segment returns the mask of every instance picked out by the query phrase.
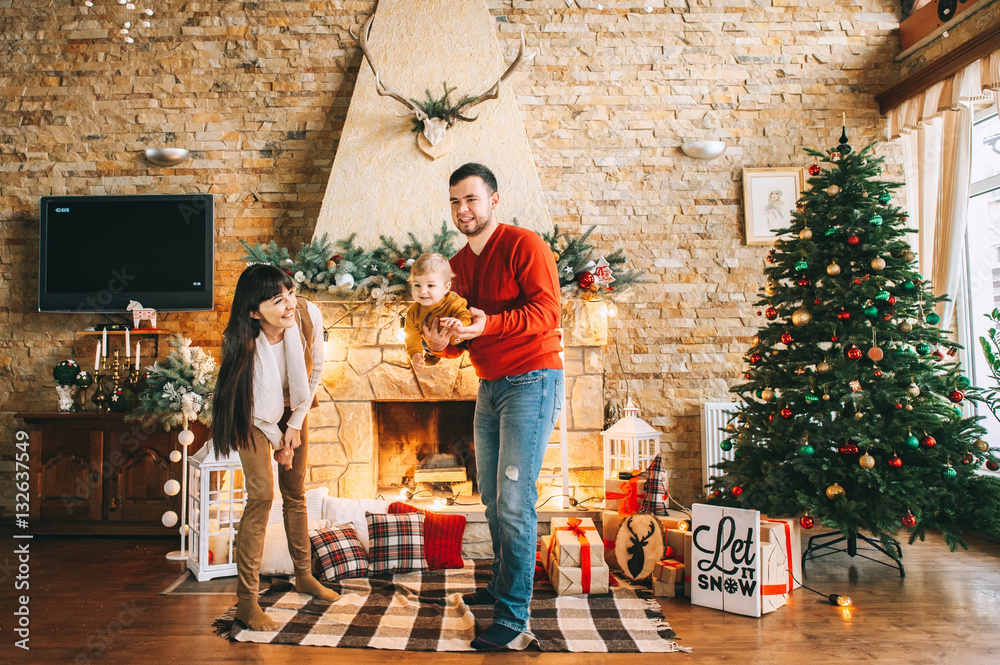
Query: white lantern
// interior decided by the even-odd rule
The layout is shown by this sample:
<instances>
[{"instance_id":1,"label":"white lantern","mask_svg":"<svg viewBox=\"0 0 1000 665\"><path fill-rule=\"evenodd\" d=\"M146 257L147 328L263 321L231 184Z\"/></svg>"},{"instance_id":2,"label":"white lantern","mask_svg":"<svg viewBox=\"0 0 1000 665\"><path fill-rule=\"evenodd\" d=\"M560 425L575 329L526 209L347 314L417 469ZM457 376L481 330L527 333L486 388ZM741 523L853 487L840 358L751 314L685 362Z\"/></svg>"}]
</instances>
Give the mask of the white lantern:
<instances>
[{"instance_id":1,"label":"white lantern","mask_svg":"<svg viewBox=\"0 0 1000 665\"><path fill-rule=\"evenodd\" d=\"M645 470L660 453L660 432L638 417L638 408L630 399L624 410L625 415L607 430L602 432L604 448L604 468L605 478L618 479L621 472L630 473L633 469Z\"/></svg>"},{"instance_id":2,"label":"white lantern","mask_svg":"<svg viewBox=\"0 0 1000 665\"><path fill-rule=\"evenodd\" d=\"M225 576L237 575L234 553L235 538L247 498L242 468L238 453L235 449L227 456L220 458L216 456L213 441L209 440L197 453L189 458L187 507L188 533L188 567L199 581Z\"/></svg>"}]
</instances>

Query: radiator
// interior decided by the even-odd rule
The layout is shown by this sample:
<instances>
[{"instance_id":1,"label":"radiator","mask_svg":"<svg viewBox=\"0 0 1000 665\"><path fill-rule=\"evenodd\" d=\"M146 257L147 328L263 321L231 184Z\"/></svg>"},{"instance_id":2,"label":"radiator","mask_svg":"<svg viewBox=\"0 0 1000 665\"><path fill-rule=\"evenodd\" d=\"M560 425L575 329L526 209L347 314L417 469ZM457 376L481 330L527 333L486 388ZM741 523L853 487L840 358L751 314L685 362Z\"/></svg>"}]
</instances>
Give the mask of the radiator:
<instances>
[{"instance_id":1,"label":"radiator","mask_svg":"<svg viewBox=\"0 0 1000 665\"><path fill-rule=\"evenodd\" d=\"M739 405L734 402L706 402L701 405L700 423L701 427L701 442L703 462L703 486L707 487L710 479L721 474L719 470L712 467L720 462L733 459L733 450L723 451L719 445L725 437L725 429L731 414L739 411Z\"/></svg>"}]
</instances>

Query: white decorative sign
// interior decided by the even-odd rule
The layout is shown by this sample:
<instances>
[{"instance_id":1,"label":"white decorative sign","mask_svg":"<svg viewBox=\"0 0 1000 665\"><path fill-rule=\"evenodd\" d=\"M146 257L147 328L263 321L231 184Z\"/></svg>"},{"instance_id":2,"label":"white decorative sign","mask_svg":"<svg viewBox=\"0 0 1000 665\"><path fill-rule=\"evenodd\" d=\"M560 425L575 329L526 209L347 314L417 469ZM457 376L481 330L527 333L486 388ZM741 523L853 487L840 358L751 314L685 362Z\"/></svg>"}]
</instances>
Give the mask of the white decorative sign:
<instances>
[{"instance_id":1,"label":"white decorative sign","mask_svg":"<svg viewBox=\"0 0 1000 665\"><path fill-rule=\"evenodd\" d=\"M760 545L760 515L758 511L720 507L695 503L692 509L693 537L690 573L693 577L691 603L724 611L756 617L761 617Z\"/></svg>"}]
</instances>

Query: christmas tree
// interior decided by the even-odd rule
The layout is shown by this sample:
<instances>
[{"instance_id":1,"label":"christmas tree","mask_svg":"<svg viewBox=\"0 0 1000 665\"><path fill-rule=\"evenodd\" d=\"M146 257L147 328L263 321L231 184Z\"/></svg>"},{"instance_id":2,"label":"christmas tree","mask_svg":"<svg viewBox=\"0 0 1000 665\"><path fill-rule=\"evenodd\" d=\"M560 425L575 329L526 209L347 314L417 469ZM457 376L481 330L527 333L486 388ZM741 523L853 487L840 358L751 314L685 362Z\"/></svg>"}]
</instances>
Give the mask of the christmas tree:
<instances>
[{"instance_id":1,"label":"christmas tree","mask_svg":"<svg viewBox=\"0 0 1000 665\"><path fill-rule=\"evenodd\" d=\"M995 531L999 525L997 484L975 473L985 462L996 463L975 416L963 412L969 385L953 356L957 348L941 328L929 282L916 272L916 257L906 242L906 214L892 202L897 184L879 180L882 160L873 156L870 146L859 152L851 149L845 131L840 145L825 152L808 151L818 161L809 167L809 186L767 258L762 299L757 303L766 319L746 355L746 382L732 388L743 400L722 444L723 450L734 449L734 460L719 465L725 474L712 481L709 500L780 515L800 515L804 528L820 524L840 531L849 539L868 538L897 560L902 554L895 536L901 527L910 530L910 542L930 528L940 530L951 548L963 543L960 534L969 527Z\"/></svg>"}]
</instances>

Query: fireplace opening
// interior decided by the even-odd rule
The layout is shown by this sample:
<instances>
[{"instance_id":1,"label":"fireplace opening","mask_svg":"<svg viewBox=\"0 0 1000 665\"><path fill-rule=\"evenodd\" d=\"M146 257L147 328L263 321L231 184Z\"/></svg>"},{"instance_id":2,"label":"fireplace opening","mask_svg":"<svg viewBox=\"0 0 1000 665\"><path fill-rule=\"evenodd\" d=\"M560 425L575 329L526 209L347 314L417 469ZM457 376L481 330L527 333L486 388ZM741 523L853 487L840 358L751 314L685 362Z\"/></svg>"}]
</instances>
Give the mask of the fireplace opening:
<instances>
[{"instance_id":1,"label":"fireplace opening","mask_svg":"<svg viewBox=\"0 0 1000 665\"><path fill-rule=\"evenodd\" d=\"M476 484L476 466L473 431L475 401L438 401L402 402L374 402L378 457L378 485L383 494L397 493L404 488L414 493L415 498L445 497L450 498L478 496Z\"/></svg>"}]
</instances>

